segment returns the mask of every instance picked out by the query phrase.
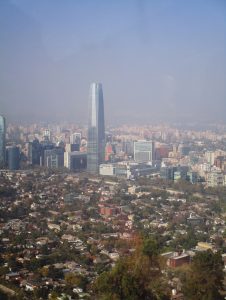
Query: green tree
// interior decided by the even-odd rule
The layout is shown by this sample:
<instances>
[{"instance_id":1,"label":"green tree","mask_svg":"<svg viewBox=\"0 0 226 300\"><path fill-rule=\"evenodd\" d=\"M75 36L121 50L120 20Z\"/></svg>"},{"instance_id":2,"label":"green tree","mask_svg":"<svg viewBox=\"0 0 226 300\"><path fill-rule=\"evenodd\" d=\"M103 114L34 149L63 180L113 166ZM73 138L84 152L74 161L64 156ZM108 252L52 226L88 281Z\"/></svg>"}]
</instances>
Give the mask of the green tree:
<instances>
[{"instance_id":1,"label":"green tree","mask_svg":"<svg viewBox=\"0 0 226 300\"><path fill-rule=\"evenodd\" d=\"M58 279L63 277L63 273L62 270L55 268L52 264L50 267L49 265L48 271L48 275L49 277L54 279Z\"/></svg>"},{"instance_id":2,"label":"green tree","mask_svg":"<svg viewBox=\"0 0 226 300\"><path fill-rule=\"evenodd\" d=\"M142 250L143 254L149 256L150 258L154 258L153 257L158 255L159 251L157 243L155 239L151 238L146 238L143 243Z\"/></svg>"},{"instance_id":3,"label":"green tree","mask_svg":"<svg viewBox=\"0 0 226 300\"><path fill-rule=\"evenodd\" d=\"M107 272L103 272L97 279L94 285L94 290L96 293L97 299L133 300L148 299L146 300L168 299L166 284L162 275L160 265L160 258L157 254L157 242L149 238L143 241L138 241L135 253L133 255L125 257L117 262L114 268Z\"/></svg>"},{"instance_id":4,"label":"green tree","mask_svg":"<svg viewBox=\"0 0 226 300\"><path fill-rule=\"evenodd\" d=\"M85 289L87 284L88 284L87 278L79 274L71 273L66 273L65 275L65 279L66 283L69 287L73 287L77 286L83 289Z\"/></svg>"},{"instance_id":5,"label":"green tree","mask_svg":"<svg viewBox=\"0 0 226 300\"><path fill-rule=\"evenodd\" d=\"M191 265L191 268L186 277L183 287L184 294L186 300L211 300L216 299L218 300L223 299L219 292L223 287L223 281L224 277L223 270L223 263L221 255L219 252L214 254L211 250L208 250L204 252L198 252L195 256Z\"/></svg>"}]
</instances>

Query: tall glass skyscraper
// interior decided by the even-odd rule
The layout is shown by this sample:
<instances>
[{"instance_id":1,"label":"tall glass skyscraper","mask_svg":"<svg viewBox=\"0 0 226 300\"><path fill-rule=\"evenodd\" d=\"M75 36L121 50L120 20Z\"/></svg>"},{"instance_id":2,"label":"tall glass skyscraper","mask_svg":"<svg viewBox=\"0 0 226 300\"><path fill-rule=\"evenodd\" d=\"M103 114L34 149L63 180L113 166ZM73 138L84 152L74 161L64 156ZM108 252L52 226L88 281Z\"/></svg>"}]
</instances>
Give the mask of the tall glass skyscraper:
<instances>
[{"instance_id":1,"label":"tall glass skyscraper","mask_svg":"<svg viewBox=\"0 0 226 300\"><path fill-rule=\"evenodd\" d=\"M102 85L99 83L92 83L90 89L89 107L88 131L87 157L87 171L94 174L99 172L99 165L104 162L105 154L105 136L104 113L104 109L103 96Z\"/></svg>"},{"instance_id":2,"label":"tall glass skyscraper","mask_svg":"<svg viewBox=\"0 0 226 300\"><path fill-rule=\"evenodd\" d=\"M6 124L5 119L4 117L0 115L0 168L4 168L5 167L6 153L5 137L6 135Z\"/></svg>"}]
</instances>

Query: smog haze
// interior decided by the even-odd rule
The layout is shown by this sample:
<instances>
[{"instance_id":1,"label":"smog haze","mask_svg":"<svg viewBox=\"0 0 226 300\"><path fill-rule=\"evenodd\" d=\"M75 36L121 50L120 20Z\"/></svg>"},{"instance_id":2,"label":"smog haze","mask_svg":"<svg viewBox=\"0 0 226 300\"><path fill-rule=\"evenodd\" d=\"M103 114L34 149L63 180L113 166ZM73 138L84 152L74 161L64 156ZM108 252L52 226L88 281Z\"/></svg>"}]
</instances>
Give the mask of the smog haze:
<instances>
[{"instance_id":1,"label":"smog haze","mask_svg":"<svg viewBox=\"0 0 226 300\"><path fill-rule=\"evenodd\" d=\"M103 83L106 119L106 123L130 123L173 122L208 122L225 121L226 101L226 2L222 0L196 0L184 1L178 0L142 1L105 1L101 0L77 1L41 0L37 1L25 0L0 0L0 111L11 120L36 121L70 121L86 123L90 82L99 82Z\"/></svg>"}]
</instances>

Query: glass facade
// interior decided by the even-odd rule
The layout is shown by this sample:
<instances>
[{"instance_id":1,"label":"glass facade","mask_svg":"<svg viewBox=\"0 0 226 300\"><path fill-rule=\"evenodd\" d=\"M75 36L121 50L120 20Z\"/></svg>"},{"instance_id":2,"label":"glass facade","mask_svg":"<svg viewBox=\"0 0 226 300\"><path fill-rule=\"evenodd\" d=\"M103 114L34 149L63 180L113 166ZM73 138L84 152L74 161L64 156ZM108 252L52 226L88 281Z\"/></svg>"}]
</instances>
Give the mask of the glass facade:
<instances>
[{"instance_id":1,"label":"glass facade","mask_svg":"<svg viewBox=\"0 0 226 300\"><path fill-rule=\"evenodd\" d=\"M151 141L136 141L138 142L134 142L134 160L137 162L152 162L152 161L154 157L154 143Z\"/></svg>"},{"instance_id":2,"label":"glass facade","mask_svg":"<svg viewBox=\"0 0 226 300\"><path fill-rule=\"evenodd\" d=\"M90 89L89 107L88 132L87 157L87 171L94 174L99 172L99 165L104 162L105 152L105 136L104 113L104 109L103 96L102 85L99 83L92 83Z\"/></svg>"},{"instance_id":3,"label":"glass facade","mask_svg":"<svg viewBox=\"0 0 226 300\"><path fill-rule=\"evenodd\" d=\"M38 140L36 138L33 142L29 142L28 145L28 158L29 164L34 165L40 165L40 159L42 148L42 147Z\"/></svg>"},{"instance_id":4,"label":"glass facade","mask_svg":"<svg viewBox=\"0 0 226 300\"><path fill-rule=\"evenodd\" d=\"M19 147L13 146L7 149L8 162L8 166L9 170L18 170L20 166L20 151Z\"/></svg>"},{"instance_id":5,"label":"glass facade","mask_svg":"<svg viewBox=\"0 0 226 300\"><path fill-rule=\"evenodd\" d=\"M5 118L2 116L0 116L0 168L4 168L5 167L6 153L5 137L6 135L6 125Z\"/></svg>"},{"instance_id":6,"label":"glass facade","mask_svg":"<svg viewBox=\"0 0 226 300\"><path fill-rule=\"evenodd\" d=\"M64 165L64 149L61 148L61 147L57 147L50 150L45 150L44 153L44 165L47 167L55 169L56 168L62 168Z\"/></svg>"}]
</instances>

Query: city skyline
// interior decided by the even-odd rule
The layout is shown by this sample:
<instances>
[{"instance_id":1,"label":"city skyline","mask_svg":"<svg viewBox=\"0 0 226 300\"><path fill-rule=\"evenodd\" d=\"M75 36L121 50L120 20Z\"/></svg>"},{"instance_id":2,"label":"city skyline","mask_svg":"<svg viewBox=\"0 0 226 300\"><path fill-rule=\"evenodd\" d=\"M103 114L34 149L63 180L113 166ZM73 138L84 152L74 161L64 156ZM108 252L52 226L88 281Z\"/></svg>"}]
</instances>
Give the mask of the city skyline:
<instances>
[{"instance_id":1,"label":"city skyline","mask_svg":"<svg viewBox=\"0 0 226 300\"><path fill-rule=\"evenodd\" d=\"M167 122L207 122L224 121L225 101L226 62L224 53L226 49L225 28L226 3L220 0L214 1L193 0L188 2L175 1L116 1L109 3L100 0L91 2L73 1L43 1L33 2L25 0L3 0L0 4L0 14L2 25L0 29L1 46L0 53L0 100L1 114L7 115L7 119L15 121L58 121L65 120L83 122L87 119L87 88L91 82L99 81L104 84L106 100L106 118L109 124Z\"/></svg>"},{"instance_id":2,"label":"city skyline","mask_svg":"<svg viewBox=\"0 0 226 300\"><path fill-rule=\"evenodd\" d=\"M158 299L174 300L179 299L190 299L190 294L195 295L192 299L198 299L202 292L204 299L223 299L221 295L225 288L224 272L226 264L225 218L226 208L226 126L220 125L209 130L184 129L161 125L111 127L106 133L106 146L104 150L104 102L102 84L93 83L90 88L89 107L89 126L88 130L75 124L50 124L46 127L41 124L23 125L8 125L6 135L6 161L4 168L0 168L1 224L0 234L2 239L0 268L2 272L0 290L0 299L23 299L36 300L37 296L41 299L100 299L113 299L115 294L117 299L137 299L151 298L158 293ZM190 279L194 273L194 263L200 255L204 266L196 277L200 279L200 288L196 290L196 281L191 285ZM206 270L206 257L211 255L213 263L208 264L208 274L213 274L214 283L210 285L208 281L204 286ZM0 123L0 151L5 131L5 127ZM155 269L153 274L153 259L161 263L161 269ZM155 279L152 287L153 276L158 276L159 285ZM175 285L171 285L173 272L174 276ZM163 296L162 282L166 282ZM144 286L148 287L145 292L148 297L144 296ZM147 240L141 241L142 236L147 236ZM137 242L138 249L133 248ZM136 268L139 264L141 272ZM216 265L220 266L216 272Z\"/></svg>"},{"instance_id":3,"label":"city skyline","mask_svg":"<svg viewBox=\"0 0 226 300\"><path fill-rule=\"evenodd\" d=\"M107 299L134 300L151 299L155 300L226 299L226 66L226 0L110 0L0 0L0 238L0 299L18 300Z\"/></svg>"}]
</instances>

